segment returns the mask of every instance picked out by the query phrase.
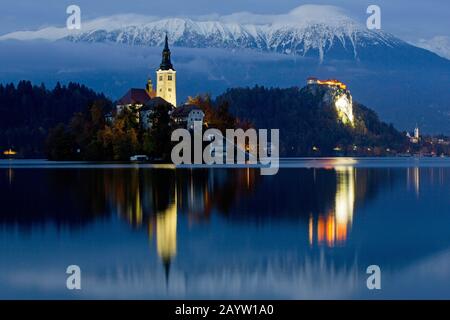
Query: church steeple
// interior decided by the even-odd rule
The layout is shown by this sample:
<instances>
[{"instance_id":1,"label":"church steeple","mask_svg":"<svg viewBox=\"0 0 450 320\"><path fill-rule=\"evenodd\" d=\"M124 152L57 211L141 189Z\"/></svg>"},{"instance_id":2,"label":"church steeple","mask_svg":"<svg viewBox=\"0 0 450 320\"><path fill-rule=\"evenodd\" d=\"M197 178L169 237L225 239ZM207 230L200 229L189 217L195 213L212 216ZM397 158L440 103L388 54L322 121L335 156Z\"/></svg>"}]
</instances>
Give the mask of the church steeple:
<instances>
[{"instance_id":1,"label":"church steeple","mask_svg":"<svg viewBox=\"0 0 450 320\"><path fill-rule=\"evenodd\" d=\"M157 73L157 96L162 98L176 107L176 72L174 68L171 61L171 52L169 48L168 37L166 33L165 40L165 44L164 48L162 52L162 61L159 68L156 73Z\"/></svg>"},{"instance_id":2,"label":"church steeple","mask_svg":"<svg viewBox=\"0 0 450 320\"><path fill-rule=\"evenodd\" d=\"M160 65L160 70L174 70L173 66L171 62L171 54L168 43L168 37L166 33L165 40L165 44L164 48L162 52L162 61Z\"/></svg>"},{"instance_id":3,"label":"church steeple","mask_svg":"<svg viewBox=\"0 0 450 320\"><path fill-rule=\"evenodd\" d=\"M166 32L165 39L165 45L164 50L168 50L169 52L168 40L168 36Z\"/></svg>"}]
</instances>

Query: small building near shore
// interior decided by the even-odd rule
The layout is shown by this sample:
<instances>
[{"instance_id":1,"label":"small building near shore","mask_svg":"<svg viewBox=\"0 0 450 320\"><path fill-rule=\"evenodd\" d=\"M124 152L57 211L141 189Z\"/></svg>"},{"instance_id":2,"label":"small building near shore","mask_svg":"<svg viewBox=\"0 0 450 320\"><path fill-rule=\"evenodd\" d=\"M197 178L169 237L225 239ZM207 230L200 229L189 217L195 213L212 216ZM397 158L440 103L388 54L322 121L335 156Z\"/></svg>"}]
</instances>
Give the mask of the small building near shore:
<instances>
[{"instance_id":1,"label":"small building near shore","mask_svg":"<svg viewBox=\"0 0 450 320\"><path fill-rule=\"evenodd\" d=\"M175 123L188 129L194 129L194 121L199 121L203 124L205 114L204 113L201 108L195 105L191 104L187 104L177 107L171 114L172 119Z\"/></svg>"}]
</instances>

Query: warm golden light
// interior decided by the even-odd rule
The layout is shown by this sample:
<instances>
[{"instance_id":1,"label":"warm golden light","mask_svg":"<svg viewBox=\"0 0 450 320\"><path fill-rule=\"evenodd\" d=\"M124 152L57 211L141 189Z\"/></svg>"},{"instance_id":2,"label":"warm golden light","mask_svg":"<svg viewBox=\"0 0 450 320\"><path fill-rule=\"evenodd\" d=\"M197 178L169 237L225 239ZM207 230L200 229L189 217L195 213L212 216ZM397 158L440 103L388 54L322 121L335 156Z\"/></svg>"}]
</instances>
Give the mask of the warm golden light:
<instances>
[{"instance_id":1,"label":"warm golden light","mask_svg":"<svg viewBox=\"0 0 450 320\"><path fill-rule=\"evenodd\" d=\"M3 152L4 155L16 155L17 153L18 152L11 150L13 149L10 149Z\"/></svg>"},{"instance_id":2,"label":"warm golden light","mask_svg":"<svg viewBox=\"0 0 450 320\"><path fill-rule=\"evenodd\" d=\"M335 106L339 116L341 120L345 123L350 123L352 126L354 123L354 118L353 114L352 101L348 97L346 94L341 94L343 95L339 96L335 102Z\"/></svg>"},{"instance_id":3,"label":"warm golden light","mask_svg":"<svg viewBox=\"0 0 450 320\"><path fill-rule=\"evenodd\" d=\"M177 207L176 194L175 197L175 201L167 209L162 212L158 213L156 219L156 234L157 254L161 257L163 261L168 261L176 255L177 247Z\"/></svg>"},{"instance_id":4,"label":"warm golden light","mask_svg":"<svg viewBox=\"0 0 450 320\"><path fill-rule=\"evenodd\" d=\"M337 187L335 199L335 210L336 220L338 224L344 224L351 223L353 218L355 196L354 167L337 167L335 168L337 175Z\"/></svg>"},{"instance_id":5,"label":"warm golden light","mask_svg":"<svg viewBox=\"0 0 450 320\"><path fill-rule=\"evenodd\" d=\"M325 218L324 220L323 216L319 216L317 224L317 240L319 244L322 244L324 242L325 238Z\"/></svg>"},{"instance_id":6,"label":"warm golden light","mask_svg":"<svg viewBox=\"0 0 450 320\"><path fill-rule=\"evenodd\" d=\"M136 193L135 204L135 213L136 223L138 226L142 224L143 216L143 210L141 205L141 201L139 192Z\"/></svg>"},{"instance_id":7,"label":"warm golden light","mask_svg":"<svg viewBox=\"0 0 450 320\"><path fill-rule=\"evenodd\" d=\"M418 196L420 192L420 171L418 167L413 167L415 168L408 168L407 171L407 183L409 188L409 185L413 185L416 195Z\"/></svg>"},{"instance_id":8,"label":"warm golden light","mask_svg":"<svg viewBox=\"0 0 450 320\"><path fill-rule=\"evenodd\" d=\"M344 243L348 236L348 230L352 223L355 197L355 175L353 167L335 167L337 177L337 181L334 212L330 211L326 216L320 215L317 220L316 230L317 238L317 242L320 246L324 244L329 247L333 247L337 244ZM309 224L308 228L309 234L309 242L311 246L314 241L314 220L312 215L309 220Z\"/></svg>"},{"instance_id":9,"label":"warm golden light","mask_svg":"<svg viewBox=\"0 0 450 320\"><path fill-rule=\"evenodd\" d=\"M335 242L335 220L333 216L334 215L329 215L326 220L326 242L328 246L329 247L333 247Z\"/></svg>"},{"instance_id":10,"label":"warm golden light","mask_svg":"<svg viewBox=\"0 0 450 320\"><path fill-rule=\"evenodd\" d=\"M348 89L347 88L347 86L343 83L335 79L329 79L325 80L317 80L316 83L320 85L338 86L340 88L344 90Z\"/></svg>"},{"instance_id":11,"label":"warm golden light","mask_svg":"<svg viewBox=\"0 0 450 320\"><path fill-rule=\"evenodd\" d=\"M347 157L339 157L335 158L323 159L323 163L325 164L325 168L328 169L334 169L338 167L352 166L358 163L358 161L356 159Z\"/></svg>"}]
</instances>

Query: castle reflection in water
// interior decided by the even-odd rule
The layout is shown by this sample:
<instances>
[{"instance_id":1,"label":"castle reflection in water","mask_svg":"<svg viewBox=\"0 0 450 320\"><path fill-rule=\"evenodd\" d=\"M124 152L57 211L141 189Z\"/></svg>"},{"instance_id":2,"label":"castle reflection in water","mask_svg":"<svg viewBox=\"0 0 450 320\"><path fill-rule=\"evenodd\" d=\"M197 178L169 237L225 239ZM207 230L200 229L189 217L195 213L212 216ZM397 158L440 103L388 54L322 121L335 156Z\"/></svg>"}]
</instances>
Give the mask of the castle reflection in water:
<instances>
[{"instance_id":1,"label":"castle reflection in water","mask_svg":"<svg viewBox=\"0 0 450 320\"><path fill-rule=\"evenodd\" d=\"M336 167L336 186L335 205L325 214L320 214L315 223L312 213L309 219L309 240L312 245L316 240L319 245L325 244L330 247L345 243L348 235L348 232L351 227L353 216L355 196L355 169L352 167Z\"/></svg>"}]
</instances>

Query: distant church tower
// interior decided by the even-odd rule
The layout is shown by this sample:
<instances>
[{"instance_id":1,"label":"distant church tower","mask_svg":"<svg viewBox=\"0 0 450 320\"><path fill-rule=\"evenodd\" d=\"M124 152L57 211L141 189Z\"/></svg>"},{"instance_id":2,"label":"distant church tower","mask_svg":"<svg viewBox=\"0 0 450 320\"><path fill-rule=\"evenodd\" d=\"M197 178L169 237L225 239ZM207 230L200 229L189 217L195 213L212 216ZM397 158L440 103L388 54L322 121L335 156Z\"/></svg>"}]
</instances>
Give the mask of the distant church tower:
<instances>
[{"instance_id":1,"label":"distant church tower","mask_svg":"<svg viewBox=\"0 0 450 320\"><path fill-rule=\"evenodd\" d=\"M176 107L176 72L173 67L170 56L171 54L168 44L168 38L166 34L165 41L165 46L162 53L162 61L160 66L157 72L157 96L162 98Z\"/></svg>"},{"instance_id":2,"label":"distant church tower","mask_svg":"<svg viewBox=\"0 0 450 320\"><path fill-rule=\"evenodd\" d=\"M418 125L416 123L416 126L414 130L414 138L419 139L420 137Z\"/></svg>"}]
</instances>

